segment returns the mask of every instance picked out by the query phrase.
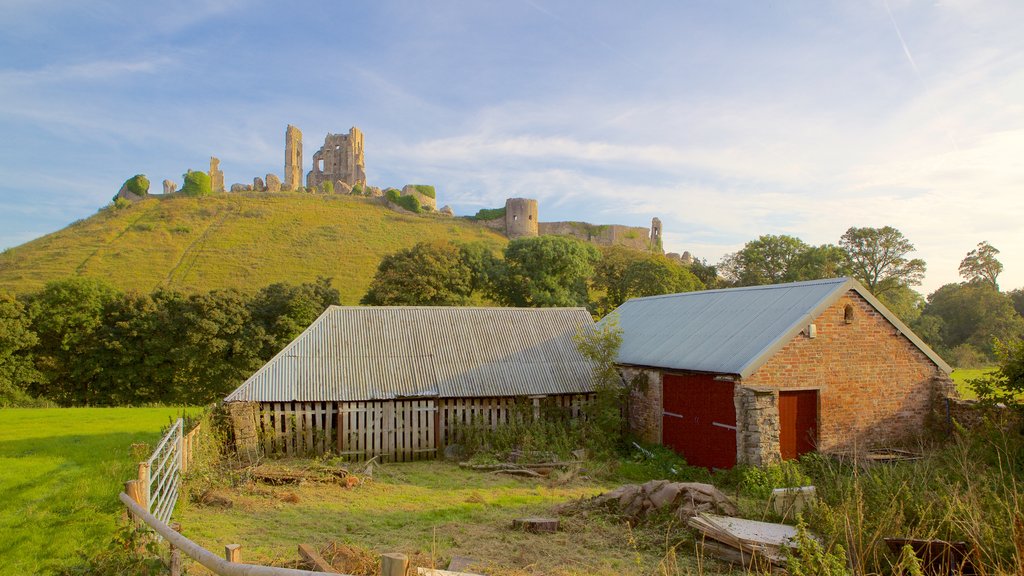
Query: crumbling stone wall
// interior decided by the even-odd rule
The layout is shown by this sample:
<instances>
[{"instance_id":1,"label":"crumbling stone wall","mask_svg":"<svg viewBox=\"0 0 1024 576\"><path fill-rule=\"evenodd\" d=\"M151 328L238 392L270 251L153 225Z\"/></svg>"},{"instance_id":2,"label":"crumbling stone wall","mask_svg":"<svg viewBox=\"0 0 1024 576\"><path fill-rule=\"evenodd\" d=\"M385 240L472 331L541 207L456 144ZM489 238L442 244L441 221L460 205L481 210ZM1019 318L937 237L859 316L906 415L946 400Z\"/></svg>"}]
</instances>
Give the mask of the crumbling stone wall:
<instances>
[{"instance_id":1,"label":"crumbling stone wall","mask_svg":"<svg viewBox=\"0 0 1024 576\"><path fill-rule=\"evenodd\" d=\"M944 381L941 369L860 295L851 289L814 320L815 338L810 338L808 328L790 341L765 364L742 382L744 387L767 389L817 389L819 396L818 450L827 452L878 447L895 444L921 433L930 419L936 383Z\"/></svg>"},{"instance_id":2,"label":"crumbling stone wall","mask_svg":"<svg viewBox=\"0 0 1024 576\"><path fill-rule=\"evenodd\" d=\"M619 367L620 374L629 387L627 402L627 418L629 430L644 442L658 444L662 443L663 405L662 372L655 369L632 367Z\"/></svg>"},{"instance_id":3,"label":"crumbling stone wall","mask_svg":"<svg viewBox=\"0 0 1024 576\"><path fill-rule=\"evenodd\" d=\"M737 385L734 389L734 399L736 414L737 463L758 466L767 465L781 461L779 416L778 411L778 394L775 390L754 388Z\"/></svg>"},{"instance_id":4,"label":"crumbling stone wall","mask_svg":"<svg viewBox=\"0 0 1024 576\"><path fill-rule=\"evenodd\" d=\"M225 191L224 176L223 172L219 168L219 164L220 162L218 158L211 156L210 161L210 168L209 173L211 189L211 192L217 193Z\"/></svg>"},{"instance_id":5,"label":"crumbling stone wall","mask_svg":"<svg viewBox=\"0 0 1024 576\"><path fill-rule=\"evenodd\" d=\"M348 134L326 134L324 145L312 156L312 170L306 175L307 188L318 188L323 182L340 180L351 186L360 185L366 187L366 182L363 133L357 127L352 127Z\"/></svg>"},{"instance_id":6,"label":"crumbling stone wall","mask_svg":"<svg viewBox=\"0 0 1024 576\"><path fill-rule=\"evenodd\" d=\"M620 245L640 250L648 250L652 247L648 229L643 227L634 227L619 225L596 225L583 222L571 222L543 222L539 224L539 234L544 235L553 235L573 237L585 241L604 246Z\"/></svg>"},{"instance_id":7,"label":"crumbling stone wall","mask_svg":"<svg viewBox=\"0 0 1024 576\"><path fill-rule=\"evenodd\" d=\"M227 404L228 413L231 423L234 445L239 457L252 461L258 458L260 449L260 427L259 423L260 407L259 402L231 402Z\"/></svg>"}]
</instances>

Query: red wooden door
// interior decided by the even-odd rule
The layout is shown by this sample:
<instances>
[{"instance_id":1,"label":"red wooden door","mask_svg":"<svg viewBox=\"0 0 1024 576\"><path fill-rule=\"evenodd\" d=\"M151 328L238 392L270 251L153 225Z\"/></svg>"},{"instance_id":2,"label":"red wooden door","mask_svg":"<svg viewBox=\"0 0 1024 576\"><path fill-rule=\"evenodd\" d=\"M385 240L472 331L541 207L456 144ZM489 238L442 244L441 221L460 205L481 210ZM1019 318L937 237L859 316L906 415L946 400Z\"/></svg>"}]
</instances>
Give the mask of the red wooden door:
<instances>
[{"instance_id":1,"label":"red wooden door","mask_svg":"<svg viewBox=\"0 0 1024 576\"><path fill-rule=\"evenodd\" d=\"M711 375L679 375L665 374L663 378L663 444L682 454L690 465L712 468L732 468L736 462L736 419L732 383L717 381Z\"/></svg>"},{"instance_id":2,"label":"red wooden door","mask_svg":"<svg viewBox=\"0 0 1024 576\"><path fill-rule=\"evenodd\" d=\"M816 390L804 391L780 391L779 396L780 450L783 459L793 459L803 454L814 450L817 440L817 432L818 420L817 414L818 394Z\"/></svg>"}]
</instances>

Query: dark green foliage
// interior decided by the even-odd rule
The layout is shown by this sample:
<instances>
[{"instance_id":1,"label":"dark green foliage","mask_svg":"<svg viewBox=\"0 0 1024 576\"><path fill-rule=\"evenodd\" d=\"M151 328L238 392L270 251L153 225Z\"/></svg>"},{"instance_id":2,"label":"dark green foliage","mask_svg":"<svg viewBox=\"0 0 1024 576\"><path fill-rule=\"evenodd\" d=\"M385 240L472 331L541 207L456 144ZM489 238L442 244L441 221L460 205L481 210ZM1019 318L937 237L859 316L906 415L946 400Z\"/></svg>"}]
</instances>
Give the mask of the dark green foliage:
<instances>
[{"instance_id":1,"label":"dark green foliage","mask_svg":"<svg viewBox=\"0 0 1024 576\"><path fill-rule=\"evenodd\" d=\"M402 196L400 192L396 189L390 188L385 193L385 197L391 202L405 209L418 214L421 210L421 205L418 199L414 196Z\"/></svg>"},{"instance_id":2,"label":"dark green foliage","mask_svg":"<svg viewBox=\"0 0 1024 576\"><path fill-rule=\"evenodd\" d=\"M140 196L144 196L148 194L150 183L147 177L141 174L138 174L125 181L123 185L127 190L136 195Z\"/></svg>"},{"instance_id":3,"label":"dark green foliage","mask_svg":"<svg viewBox=\"0 0 1024 576\"><path fill-rule=\"evenodd\" d=\"M706 260L702 258L695 258L689 267L690 272L699 280L706 289L714 289L720 287L721 281L718 275L717 267L713 265L708 265Z\"/></svg>"},{"instance_id":4,"label":"dark green foliage","mask_svg":"<svg viewBox=\"0 0 1024 576\"><path fill-rule=\"evenodd\" d=\"M530 399L520 398L509 412L506 423L496 428L481 420L455 425L454 434L463 450L463 456L477 463L504 461L511 451L523 453L517 462L549 461L553 456L563 460L574 459L571 452L584 446L583 430L579 419L574 419L568 411L554 403L552 398L541 399L538 413L534 413L534 405Z\"/></svg>"},{"instance_id":5,"label":"dark green foliage","mask_svg":"<svg viewBox=\"0 0 1024 576\"><path fill-rule=\"evenodd\" d=\"M500 219L504 218L506 214L506 210L505 206L500 208L488 209L481 209L471 218L476 220L485 221Z\"/></svg>"},{"instance_id":6,"label":"dark green foliage","mask_svg":"<svg viewBox=\"0 0 1024 576\"><path fill-rule=\"evenodd\" d=\"M919 318L925 306L925 299L921 294L906 286L901 285L893 288L879 295L878 298L884 305L905 323L912 326Z\"/></svg>"},{"instance_id":7,"label":"dark green foliage","mask_svg":"<svg viewBox=\"0 0 1024 576\"><path fill-rule=\"evenodd\" d=\"M492 282L493 297L504 305L531 307L560 307L585 306L588 302L587 282L593 273L594 264L599 260L599 252L593 245L570 238L553 236L514 239L506 246L503 266L496 270Z\"/></svg>"},{"instance_id":8,"label":"dark green foliage","mask_svg":"<svg viewBox=\"0 0 1024 576\"><path fill-rule=\"evenodd\" d=\"M968 380L968 384L973 390L981 401L992 404L1001 403L1024 411L1024 340L1017 339L1008 341L995 340L995 351L999 366L997 370L979 379Z\"/></svg>"},{"instance_id":9,"label":"dark green foliage","mask_svg":"<svg viewBox=\"0 0 1024 576\"><path fill-rule=\"evenodd\" d=\"M602 256L595 266L592 284L596 290L603 291L605 295L595 303L595 310L600 317L610 312L630 298L701 290L705 286L685 266L662 255L639 251L621 246L612 246L601 249Z\"/></svg>"},{"instance_id":10,"label":"dark green foliage","mask_svg":"<svg viewBox=\"0 0 1024 576\"><path fill-rule=\"evenodd\" d=\"M908 286L920 285L926 269L926 263L921 259L909 259L907 255L914 251L914 245L898 230L889 226L879 228L866 227L862 228L852 227L847 230L840 239L840 246L845 252L848 258L850 273L863 284L877 297L900 286Z\"/></svg>"},{"instance_id":11,"label":"dark green foliage","mask_svg":"<svg viewBox=\"0 0 1024 576\"><path fill-rule=\"evenodd\" d=\"M183 177L183 184L181 191L184 195L196 197L201 196L206 196L211 194L211 182L208 174L204 172L189 170Z\"/></svg>"},{"instance_id":12,"label":"dark green foliage","mask_svg":"<svg viewBox=\"0 0 1024 576\"><path fill-rule=\"evenodd\" d=\"M463 305L468 302L474 286L474 272L463 259L461 248L448 243L421 242L412 247L384 257L381 261L368 291L360 302L371 305Z\"/></svg>"},{"instance_id":13,"label":"dark green foliage","mask_svg":"<svg viewBox=\"0 0 1024 576\"><path fill-rule=\"evenodd\" d=\"M1015 310L1019 315L1024 316L1024 289L1018 288L1007 293L1007 295L1010 299Z\"/></svg>"},{"instance_id":14,"label":"dark green foliage","mask_svg":"<svg viewBox=\"0 0 1024 576\"><path fill-rule=\"evenodd\" d=\"M961 344L970 344L990 357L994 354L993 339L1001 339L1005 341L1024 336L1024 319L1014 309L1011 298L997 291L984 281L945 285L928 296L928 302L914 327L922 329L922 337L942 354L950 351Z\"/></svg>"},{"instance_id":15,"label":"dark green foliage","mask_svg":"<svg viewBox=\"0 0 1024 576\"><path fill-rule=\"evenodd\" d=\"M325 279L297 286L274 284L251 296L231 289L188 295L162 289L151 295L123 294L98 281L74 278L52 283L29 299L30 332L17 329L25 326L25 316L18 316L17 302L0 301L0 314L10 313L13 323L0 316L0 385L6 373L16 374L15 384L32 396L48 399L62 405L114 405L152 403L205 404L223 397L308 326L329 305L338 303L338 294ZM20 343L9 358L4 357L4 330Z\"/></svg>"},{"instance_id":16,"label":"dark green foliage","mask_svg":"<svg viewBox=\"0 0 1024 576\"><path fill-rule=\"evenodd\" d=\"M462 262L471 270L471 291L481 293L489 290L491 279L502 266L503 262L499 259L489 246L481 242L473 242L459 245Z\"/></svg>"},{"instance_id":17,"label":"dark green foliage","mask_svg":"<svg viewBox=\"0 0 1024 576\"><path fill-rule=\"evenodd\" d=\"M432 199L436 199L436 194L435 187L431 185L425 185L417 184L411 186L419 192L419 193Z\"/></svg>"},{"instance_id":18,"label":"dark green foliage","mask_svg":"<svg viewBox=\"0 0 1024 576\"><path fill-rule=\"evenodd\" d=\"M35 368L31 351L38 342L38 338L31 328L31 319L24 305L9 294L0 294L0 407L19 405L29 402L28 387L40 383L42 376Z\"/></svg>"}]
</instances>

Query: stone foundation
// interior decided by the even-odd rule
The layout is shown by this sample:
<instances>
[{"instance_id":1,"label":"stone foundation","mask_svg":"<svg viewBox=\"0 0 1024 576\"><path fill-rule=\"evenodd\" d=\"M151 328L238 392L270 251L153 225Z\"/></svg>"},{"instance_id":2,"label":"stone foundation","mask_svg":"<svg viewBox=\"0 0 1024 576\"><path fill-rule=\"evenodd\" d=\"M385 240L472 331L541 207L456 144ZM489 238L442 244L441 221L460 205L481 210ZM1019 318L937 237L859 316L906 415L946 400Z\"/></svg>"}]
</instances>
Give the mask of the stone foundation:
<instances>
[{"instance_id":1,"label":"stone foundation","mask_svg":"<svg viewBox=\"0 0 1024 576\"><path fill-rule=\"evenodd\" d=\"M758 466L769 465L781 461L780 444L780 432L777 391L745 387L737 384L735 388L734 399L737 418L737 463Z\"/></svg>"},{"instance_id":2,"label":"stone foundation","mask_svg":"<svg viewBox=\"0 0 1024 576\"><path fill-rule=\"evenodd\" d=\"M656 370L636 368L620 368L620 373L630 389L627 401L627 414L629 431L645 442L659 445L662 441L662 381L661 372Z\"/></svg>"}]
</instances>

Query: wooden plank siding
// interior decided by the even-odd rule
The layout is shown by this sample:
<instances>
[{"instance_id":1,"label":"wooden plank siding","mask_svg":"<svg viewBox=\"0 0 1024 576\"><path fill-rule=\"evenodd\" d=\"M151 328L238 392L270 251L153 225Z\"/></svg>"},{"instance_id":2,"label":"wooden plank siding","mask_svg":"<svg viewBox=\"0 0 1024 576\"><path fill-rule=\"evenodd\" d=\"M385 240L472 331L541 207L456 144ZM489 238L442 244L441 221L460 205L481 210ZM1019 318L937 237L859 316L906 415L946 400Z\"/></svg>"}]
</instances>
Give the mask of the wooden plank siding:
<instances>
[{"instance_id":1,"label":"wooden plank siding","mask_svg":"<svg viewBox=\"0 0 1024 576\"><path fill-rule=\"evenodd\" d=\"M567 417L579 418L593 394L576 394L529 398L500 397L496 398L410 399L352 402L261 402L261 441L266 454L284 456L307 456L334 453L356 462L378 457L383 461L399 462L435 458L441 454L445 446L458 441L459 432L469 426L481 426L493 430L515 418L518 410L525 414L539 414L539 405L553 406L564 410Z\"/></svg>"}]
</instances>

